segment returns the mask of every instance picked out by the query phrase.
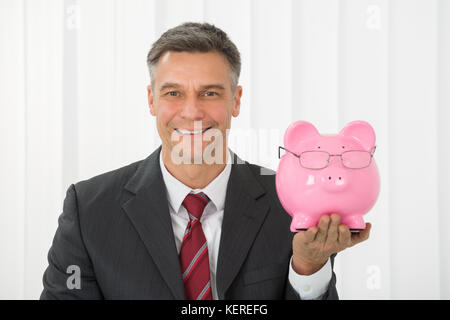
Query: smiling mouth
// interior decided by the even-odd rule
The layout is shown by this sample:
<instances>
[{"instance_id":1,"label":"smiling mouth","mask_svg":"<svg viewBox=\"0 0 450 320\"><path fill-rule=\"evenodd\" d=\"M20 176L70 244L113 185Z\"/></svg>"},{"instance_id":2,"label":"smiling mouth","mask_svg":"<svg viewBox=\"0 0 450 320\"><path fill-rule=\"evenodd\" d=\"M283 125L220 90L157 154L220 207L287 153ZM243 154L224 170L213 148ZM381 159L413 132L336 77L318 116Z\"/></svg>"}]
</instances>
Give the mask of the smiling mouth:
<instances>
[{"instance_id":1,"label":"smiling mouth","mask_svg":"<svg viewBox=\"0 0 450 320\"><path fill-rule=\"evenodd\" d=\"M181 135L192 135L201 134L205 132L206 131L212 127L208 127L202 130L197 130L193 131L184 129L175 129L175 131Z\"/></svg>"}]
</instances>

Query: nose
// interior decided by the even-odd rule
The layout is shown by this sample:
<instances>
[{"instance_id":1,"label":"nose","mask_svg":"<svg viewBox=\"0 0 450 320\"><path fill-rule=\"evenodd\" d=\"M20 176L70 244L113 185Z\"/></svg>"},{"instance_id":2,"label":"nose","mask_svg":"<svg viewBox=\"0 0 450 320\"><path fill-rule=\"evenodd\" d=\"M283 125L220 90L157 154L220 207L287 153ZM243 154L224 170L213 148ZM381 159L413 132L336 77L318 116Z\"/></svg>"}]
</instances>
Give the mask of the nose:
<instances>
[{"instance_id":1,"label":"nose","mask_svg":"<svg viewBox=\"0 0 450 320\"><path fill-rule=\"evenodd\" d=\"M199 102L197 98L195 97L188 97L184 102L180 115L181 117L192 120L197 120L203 118L204 114Z\"/></svg>"},{"instance_id":2,"label":"nose","mask_svg":"<svg viewBox=\"0 0 450 320\"><path fill-rule=\"evenodd\" d=\"M347 188L348 184L348 178L346 174L343 170L327 170L322 174L320 178L320 182L323 188L331 192L340 192Z\"/></svg>"}]
</instances>

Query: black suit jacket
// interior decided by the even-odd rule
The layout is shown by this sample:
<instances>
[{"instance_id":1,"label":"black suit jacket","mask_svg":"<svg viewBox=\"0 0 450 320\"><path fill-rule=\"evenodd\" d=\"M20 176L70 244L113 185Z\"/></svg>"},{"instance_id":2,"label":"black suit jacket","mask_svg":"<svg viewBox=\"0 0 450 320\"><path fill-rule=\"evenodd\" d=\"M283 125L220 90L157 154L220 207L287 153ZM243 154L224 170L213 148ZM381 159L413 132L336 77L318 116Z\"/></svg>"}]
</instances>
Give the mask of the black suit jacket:
<instances>
[{"instance_id":1,"label":"black suit jacket","mask_svg":"<svg viewBox=\"0 0 450 320\"><path fill-rule=\"evenodd\" d=\"M185 299L182 277L171 222L166 191L159 163L160 146L146 159L121 168L72 185L68 189L58 227L48 254L48 266L43 277L44 288L40 299ZM232 152L234 159L227 188L218 260L216 285L219 299L299 299L298 295L290 285L288 279L289 262L292 252L292 234L289 229L291 218L283 209L276 194L275 177L270 170L242 161ZM324 299L338 299L335 285L336 279L334 272ZM73 287L79 274L80 288Z\"/></svg>"}]
</instances>

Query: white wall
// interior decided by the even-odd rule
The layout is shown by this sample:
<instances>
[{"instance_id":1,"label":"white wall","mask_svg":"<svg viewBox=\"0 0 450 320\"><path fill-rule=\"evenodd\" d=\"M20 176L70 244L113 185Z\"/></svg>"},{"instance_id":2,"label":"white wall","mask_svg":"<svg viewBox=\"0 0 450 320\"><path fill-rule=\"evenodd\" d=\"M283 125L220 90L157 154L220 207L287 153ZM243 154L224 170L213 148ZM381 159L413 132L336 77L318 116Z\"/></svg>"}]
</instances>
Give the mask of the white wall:
<instances>
[{"instance_id":1,"label":"white wall","mask_svg":"<svg viewBox=\"0 0 450 320\"><path fill-rule=\"evenodd\" d=\"M0 299L37 299L42 289L42 275L47 265L46 256L56 229L66 189L72 183L144 158L160 143L153 120L147 109L146 86L149 82L145 59L151 45L165 29L186 21L205 21L213 23L226 31L241 51L242 63L241 83L244 88L241 115L232 122L231 147L244 159L277 169L277 149L285 129L293 121L303 119L312 122L324 133L335 133L350 120L361 119L371 122L377 133L376 159L382 176L381 194L375 207L365 218L374 224L370 240L339 255L336 261L339 294L344 299L450 299L450 178L450 0L154 0L0 0L0 212Z\"/></svg>"}]
</instances>

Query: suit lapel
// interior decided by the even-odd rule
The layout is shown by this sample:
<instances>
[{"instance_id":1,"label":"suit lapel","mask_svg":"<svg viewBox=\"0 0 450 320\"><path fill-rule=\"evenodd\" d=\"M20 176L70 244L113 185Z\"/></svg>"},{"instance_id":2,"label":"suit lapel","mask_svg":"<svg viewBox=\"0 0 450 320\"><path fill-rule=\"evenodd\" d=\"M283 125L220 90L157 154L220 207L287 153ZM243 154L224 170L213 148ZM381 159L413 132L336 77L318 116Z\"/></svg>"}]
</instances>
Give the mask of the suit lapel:
<instances>
[{"instance_id":1,"label":"suit lapel","mask_svg":"<svg viewBox=\"0 0 450 320\"><path fill-rule=\"evenodd\" d=\"M175 299L185 299L184 289L178 257L170 217L166 192L159 164L159 155L161 148L158 148L141 164L134 175L125 186L125 189L133 193L133 196L121 206L126 212L140 236L153 260L157 266L164 280L170 289Z\"/></svg>"},{"instance_id":2,"label":"suit lapel","mask_svg":"<svg viewBox=\"0 0 450 320\"><path fill-rule=\"evenodd\" d=\"M265 218L269 209L269 205L263 201L257 201L265 192L250 170L249 166L233 154L234 159L227 189L222 227L218 261L217 266L217 284L219 299L225 299L225 293L238 273Z\"/></svg>"}]
</instances>

